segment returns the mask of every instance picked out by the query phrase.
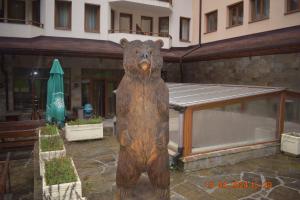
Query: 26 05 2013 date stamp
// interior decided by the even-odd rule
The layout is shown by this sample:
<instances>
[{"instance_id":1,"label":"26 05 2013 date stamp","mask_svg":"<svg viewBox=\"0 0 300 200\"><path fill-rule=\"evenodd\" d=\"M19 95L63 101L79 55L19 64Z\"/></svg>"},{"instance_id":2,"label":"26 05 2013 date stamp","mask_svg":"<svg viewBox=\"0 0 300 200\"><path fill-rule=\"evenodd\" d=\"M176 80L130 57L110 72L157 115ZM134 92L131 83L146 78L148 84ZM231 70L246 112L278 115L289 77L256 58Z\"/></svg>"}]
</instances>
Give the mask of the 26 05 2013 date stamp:
<instances>
[{"instance_id":1,"label":"26 05 2013 date stamp","mask_svg":"<svg viewBox=\"0 0 300 200\"><path fill-rule=\"evenodd\" d=\"M220 181L216 182L212 181L208 181L204 184L206 188L212 189L216 187L226 189L226 188L243 189L257 189L261 187L265 189L271 189L272 187L272 182L268 181L263 182L262 184L260 183L255 182L239 181L234 181L229 183L225 181Z\"/></svg>"}]
</instances>

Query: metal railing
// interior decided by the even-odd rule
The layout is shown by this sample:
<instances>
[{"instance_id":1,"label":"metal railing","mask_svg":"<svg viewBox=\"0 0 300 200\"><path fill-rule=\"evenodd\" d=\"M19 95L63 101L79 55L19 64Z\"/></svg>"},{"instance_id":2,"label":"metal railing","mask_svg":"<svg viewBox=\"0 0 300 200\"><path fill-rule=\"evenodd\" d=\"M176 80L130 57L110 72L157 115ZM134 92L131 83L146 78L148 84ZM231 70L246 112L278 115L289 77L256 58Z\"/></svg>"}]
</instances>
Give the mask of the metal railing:
<instances>
[{"instance_id":1,"label":"metal railing","mask_svg":"<svg viewBox=\"0 0 300 200\"><path fill-rule=\"evenodd\" d=\"M19 24L23 24L36 26L42 28L45 26L42 23L32 20L15 19L11 18L0 18L0 23L6 23Z\"/></svg>"},{"instance_id":2,"label":"metal railing","mask_svg":"<svg viewBox=\"0 0 300 200\"><path fill-rule=\"evenodd\" d=\"M169 33L165 33L149 32L140 31L126 30L122 30L114 29L112 30L108 30L108 33L124 33L133 34L142 35L149 36L164 37L171 39L172 39L172 37Z\"/></svg>"}]
</instances>

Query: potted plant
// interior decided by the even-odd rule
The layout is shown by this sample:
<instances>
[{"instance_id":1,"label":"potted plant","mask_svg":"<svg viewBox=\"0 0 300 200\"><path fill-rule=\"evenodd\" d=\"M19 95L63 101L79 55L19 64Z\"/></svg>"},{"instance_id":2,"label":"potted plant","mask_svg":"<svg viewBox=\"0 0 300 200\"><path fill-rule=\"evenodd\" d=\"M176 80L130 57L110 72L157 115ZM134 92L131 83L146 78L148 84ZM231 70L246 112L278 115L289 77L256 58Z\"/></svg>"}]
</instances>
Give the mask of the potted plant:
<instances>
[{"instance_id":1,"label":"potted plant","mask_svg":"<svg viewBox=\"0 0 300 200\"><path fill-rule=\"evenodd\" d=\"M60 157L58 158L54 158L50 160L43 163L44 167L42 183L43 193L43 200L56 199L86 199L82 197L82 191L81 182L72 159L68 157Z\"/></svg>"},{"instance_id":2,"label":"potted plant","mask_svg":"<svg viewBox=\"0 0 300 200\"><path fill-rule=\"evenodd\" d=\"M299 156L300 154L300 133L292 132L287 132L289 133L284 133L282 134L281 143L281 151L283 151L292 154L296 156Z\"/></svg>"},{"instance_id":3,"label":"potted plant","mask_svg":"<svg viewBox=\"0 0 300 200\"><path fill-rule=\"evenodd\" d=\"M93 139L99 139L103 138L103 121L101 117L93 117L95 118L85 119L77 119L77 120L66 123L65 130L65 136L68 141L75 141Z\"/></svg>"}]
</instances>

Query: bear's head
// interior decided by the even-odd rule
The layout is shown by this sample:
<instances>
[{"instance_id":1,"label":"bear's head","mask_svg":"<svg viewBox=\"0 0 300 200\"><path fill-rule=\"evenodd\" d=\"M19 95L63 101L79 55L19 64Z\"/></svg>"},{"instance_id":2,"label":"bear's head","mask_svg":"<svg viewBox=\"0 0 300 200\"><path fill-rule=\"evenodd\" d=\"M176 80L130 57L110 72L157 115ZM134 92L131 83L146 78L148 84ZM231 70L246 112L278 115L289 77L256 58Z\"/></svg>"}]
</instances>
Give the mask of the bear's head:
<instances>
[{"instance_id":1,"label":"bear's head","mask_svg":"<svg viewBox=\"0 0 300 200\"><path fill-rule=\"evenodd\" d=\"M153 41L149 40L144 42L137 40L129 42L125 39L121 39L120 43L124 50L123 65L125 70L125 74L126 74L134 78L137 78L141 80L145 80L151 78L159 78L161 75L161 70L163 63L163 59L160 53L160 48L164 45L162 40Z\"/></svg>"}]
</instances>

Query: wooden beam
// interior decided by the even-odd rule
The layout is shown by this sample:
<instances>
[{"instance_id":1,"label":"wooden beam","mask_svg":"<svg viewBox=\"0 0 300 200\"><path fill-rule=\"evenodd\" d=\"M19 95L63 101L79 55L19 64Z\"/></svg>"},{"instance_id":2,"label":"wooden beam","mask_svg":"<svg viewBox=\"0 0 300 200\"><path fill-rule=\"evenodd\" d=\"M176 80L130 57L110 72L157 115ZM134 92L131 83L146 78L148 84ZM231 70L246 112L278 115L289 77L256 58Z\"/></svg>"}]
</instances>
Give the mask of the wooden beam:
<instances>
[{"instance_id":1,"label":"wooden beam","mask_svg":"<svg viewBox=\"0 0 300 200\"><path fill-rule=\"evenodd\" d=\"M281 138L281 134L283 133L284 129L285 113L285 104L286 96L286 92L282 92L280 96L280 102L278 116L277 129L278 133L278 137Z\"/></svg>"},{"instance_id":2,"label":"wooden beam","mask_svg":"<svg viewBox=\"0 0 300 200\"><path fill-rule=\"evenodd\" d=\"M27 130L14 130L4 131L0 131L0 139L11 138L19 138L34 137L36 136L36 132L35 129L29 129Z\"/></svg>"},{"instance_id":3,"label":"wooden beam","mask_svg":"<svg viewBox=\"0 0 300 200\"><path fill-rule=\"evenodd\" d=\"M184 122L183 139L184 149L183 156L187 156L191 154L192 150L192 126L193 114L193 110L189 107L185 110L184 115Z\"/></svg>"}]
</instances>

